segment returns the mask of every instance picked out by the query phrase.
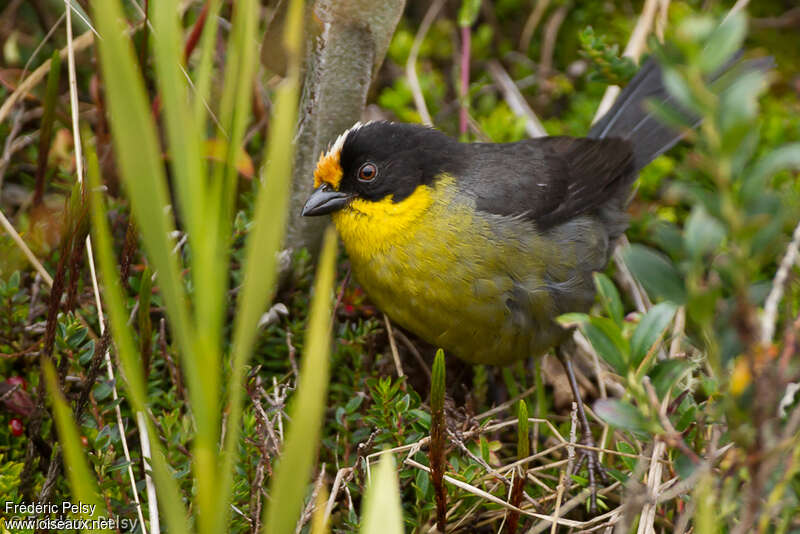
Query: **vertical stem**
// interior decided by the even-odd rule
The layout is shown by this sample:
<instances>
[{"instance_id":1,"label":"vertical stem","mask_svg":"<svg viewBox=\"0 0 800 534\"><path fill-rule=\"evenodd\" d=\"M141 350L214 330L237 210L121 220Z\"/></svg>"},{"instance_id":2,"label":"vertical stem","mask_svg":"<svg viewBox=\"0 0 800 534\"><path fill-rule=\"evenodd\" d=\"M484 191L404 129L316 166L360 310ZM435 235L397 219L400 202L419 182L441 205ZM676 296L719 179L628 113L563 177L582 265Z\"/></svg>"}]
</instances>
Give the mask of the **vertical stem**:
<instances>
[{"instance_id":1,"label":"vertical stem","mask_svg":"<svg viewBox=\"0 0 800 534\"><path fill-rule=\"evenodd\" d=\"M471 29L468 25L461 27L462 46L461 51L460 78L460 99L459 122L459 132L462 136L466 134L468 122L468 115L467 96L469 85L471 41Z\"/></svg>"},{"instance_id":2,"label":"vertical stem","mask_svg":"<svg viewBox=\"0 0 800 534\"><path fill-rule=\"evenodd\" d=\"M431 436L429 454L432 481L435 493L437 517L437 529L444 534L446 523L446 493L443 482L444 468L445 429L444 406L445 384L445 368L443 352L440 348L436 355L432 370L432 376L431 397L430 401L432 417L431 424Z\"/></svg>"}]
</instances>

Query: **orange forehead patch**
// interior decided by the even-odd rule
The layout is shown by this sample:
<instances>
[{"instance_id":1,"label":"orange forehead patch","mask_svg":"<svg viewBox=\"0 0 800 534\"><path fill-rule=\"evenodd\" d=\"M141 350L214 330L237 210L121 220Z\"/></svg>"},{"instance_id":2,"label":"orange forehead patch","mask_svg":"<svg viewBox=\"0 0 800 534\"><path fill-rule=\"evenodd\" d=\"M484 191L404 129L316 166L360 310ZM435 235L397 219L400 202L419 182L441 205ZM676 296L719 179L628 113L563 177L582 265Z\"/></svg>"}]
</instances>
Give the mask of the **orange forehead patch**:
<instances>
[{"instance_id":1,"label":"orange forehead patch","mask_svg":"<svg viewBox=\"0 0 800 534\"><path fill-rule=\"evenodd\" d=\"M321 152L314 174L314 187L316 188L325 183L329 184L334 190L338 190L339 185L343 175L343 171L341 167L340 158L340 149L335 149L328 152L327 154Z\"/></svg>"}]
</instances>

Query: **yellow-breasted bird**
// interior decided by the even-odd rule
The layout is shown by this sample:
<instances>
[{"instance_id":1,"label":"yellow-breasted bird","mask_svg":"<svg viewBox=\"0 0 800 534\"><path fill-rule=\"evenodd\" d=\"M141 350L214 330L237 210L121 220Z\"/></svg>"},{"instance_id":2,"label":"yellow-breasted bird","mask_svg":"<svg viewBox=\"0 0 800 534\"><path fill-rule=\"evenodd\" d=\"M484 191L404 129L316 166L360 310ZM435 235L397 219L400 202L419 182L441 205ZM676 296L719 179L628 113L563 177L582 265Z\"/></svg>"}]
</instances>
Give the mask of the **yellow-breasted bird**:
<instances>
[{"instance_id":1,"label":"yellow-breasted bird","mask_svg":"<svg viewBox=\"0 0 800 534\"><path fill-rule=\"evenodd\" d=\"M586 138L548 137L503 144L459 142L434 129L418 125L383 122L357 124L339 136L318 162L314 175L315 189L303 209L303 216L330 214L352 264L353 274L374 301L392 320L446 351L472 363L502 365L543 353L568 337L553 318L567 312L588 311L594 299L593 271L604 270L616 240L628 225L625 210L638 171L677 142L683 135L659 122L643 105L648 98L670 104L658 64L650 60L641 68L606 115L592 127ZM567 371L578 403L585 443L594 444L568 357L557 351ZM599 467L595 454L587 458L592 490ZM744 69L766 69L770 60L753 60Z\"/></svg>"}]
</instances>

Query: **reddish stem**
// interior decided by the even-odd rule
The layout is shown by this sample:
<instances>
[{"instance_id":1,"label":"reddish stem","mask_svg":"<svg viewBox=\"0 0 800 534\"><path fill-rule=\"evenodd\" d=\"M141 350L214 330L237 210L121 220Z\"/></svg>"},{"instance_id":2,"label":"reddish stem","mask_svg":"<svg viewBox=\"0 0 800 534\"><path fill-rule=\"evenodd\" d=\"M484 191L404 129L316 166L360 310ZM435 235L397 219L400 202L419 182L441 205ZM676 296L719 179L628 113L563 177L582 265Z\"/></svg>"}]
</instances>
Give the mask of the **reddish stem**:
<instances>
[{"instance_id":1,"label":"reddish stem","mask_svg":"<svg viewBox=\"0 0 800 534\"><path fill-rule=\"evenodd\" d=\"M462 45L461 52L460 79L460 101L459 124L459 131L462 136L467 133L468 120L467 107L467 96L469 85L470 51L471 47L471 29L468 25L461 28Z\"/></svg>"},{"instance_id":2,"label":"reddish stem","mask_svg":"<svg viewBox=\"0 0 800 534\"><path fill-rule=\"evenodd\" d=\"M206 1L203 6L201 11L197 19L194 24L185 44L184 51L184 62L188 62L189 57L199 41L203 31L208 12L208 1Z\"/></svg>"}]
</instances>

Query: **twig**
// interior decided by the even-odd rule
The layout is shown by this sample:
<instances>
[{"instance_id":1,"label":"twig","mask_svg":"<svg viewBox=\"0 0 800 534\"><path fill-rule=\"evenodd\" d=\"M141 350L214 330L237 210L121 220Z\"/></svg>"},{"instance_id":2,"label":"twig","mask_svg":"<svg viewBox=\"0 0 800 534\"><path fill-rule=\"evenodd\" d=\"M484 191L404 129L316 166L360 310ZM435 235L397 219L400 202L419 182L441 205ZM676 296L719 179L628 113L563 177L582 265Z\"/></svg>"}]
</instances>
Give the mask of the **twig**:
<instances>
[{"instance_id":1,"label":"twig","mask_svg":"<svg viewBox=\"0 0 800 534\"><path fill-rule=\"evenodd\" d=\"M148 429L142 412L137 412L137 421L139 429L140 445L142 453L144 469L146 476L146 490L148 498L148 507L151 533L157 534L160 530L159 517L157 506L157 496L155 487L148 473L152 471L151 462L151 453ZM141 506L139 506L139 513L141 517ZM142 524L142 529L145 533L144 524Z\"/></svg>"},{"instance_id":2,"label":"twig","mask_svg":"<svg viewBox=\"0 0 800 534\"><path fill-rule=\"evenodd\" d=\"M531 41L536 29L550 2L550 0L538 0L535 6L527 20L521 34L519 46L520 51L524 54L528 51Z\"/></svg>"},{"instance_id":3,"label":"twig","mask_svg":"<svg viewBox=\"0 0 800 534\"><path fill-rule=\"evenodd\" d=\"M783 296L785 283L792 265L798 260L798 248L800 245L800 222L794 230L792 239L788 246L785 254L782 259L773 281L771 290L766 299L761 324L761 343L766 346L772 343L776 325L778 306Z\"/></svg>"},{"instance_id":4,"label":"twig","mask_svg":"<svg viewBox=\"0 0 800 534\"><path fill-rule=\"evenodd\" d=\"M324 523L328 524L339 489L345 477L351 478L354 470L351 466L347 468L342 468L337 471L326 506L324 513Z\"/></svg>"},{"instance_id":5,"label":"twig","mask_svg":"<svg viewBox=\"0 0 800 534\"><path fill-rule=\"evenodd\" d=\"M411 91L414 99L415 105L423 123L428 126L432 126L433 122L427 108L417 74L416 67L417 58L423 41L431 25L441 9L444 5L444 0L435 0L426 13L421 23L412 45L406 65L406 73Z\"/></svg>"},{"instance_id":6,"label":"twig","mask_svg":"<svg viewBox=\"0 0 800 534\"><path fill-rule=\"evenodd\" d=\"M321 467L320 472L315 482L312 492L296 526L295 534L300 534L304 526L311 518L315 510L317 502L317 497L323 486L325 478L326 465L324 462Z\"/></svg>"},{"instance_id":7,"label":"twig","mask_svg":"<svg viewBox=\"0 0 800 534\"><path fill-rule=\"evenodd\" d=\"M617 278L623 288L627 290L632 297L638 311L644 314L653 306L645 290L632 274L628 268L622 257L622 250L630 244L627 238L624 234L619 238L613 253L613 259L617 268Z\"/></svg>"},{"instance_id":8,"label":"twig","mask_svg":"<svg viewBox=\"0 0 800 534\"><path fill-rule=\"evenodd\" d=\"M12 146L22 126L23 110L21 108L14 116L10 130L6 137L2 157L0 157L0 188L2 188L5 172L13 154Z\"/></svg>"},{"instance_id":9,"label":"twig","mask_svg":"<svg viewBox=\"0 0 800 534\"><path fill-rule=\"evenodd\" d=\"M32 61L33 61L40 51L49 40L58 28L63 20L64 21L66 14L62 13L57 20L48 31L31 54L24 66L21 74L20 79L26 75Z\"/></svg>"},{"instance_id":10,"label":"twig","mask_svg":"<svg viewBox=\"0 0 800 534\"><path fill-rule=\"evenodd\" d=\"M495 60L490 60L487 66L490 75L503 94L505 100L514 114L525 119L525 127L526 131L531 138L547 136L547 132L533 110L532 110L516 85L506 71L499 62Z\"/></svg>"},{"instance_id":11,"label":"twig","mask_svg":"<svg viewBox=\"0 0 800 534\"><path fill-rule=\"evenodd\" d=\"M672 341L670 346L669 355L670 359L675 358L680 350L683 335L685 327L686 315L685 306L680 306L675 315L672 337Z\"/></svg>"},{"instance_id":12,"label":"twig","mask_svg":"<svg viewBox=\"0 0 800 534\"><path fill-rule=\"evenodd\" d=\"M395 336L400 339L400 340L412 354L415 358L425 374L428 380L430 384L431 378L431 372L428 366L419 351L414 345L411 340L400 330L395 331Z\"/></svg>"},{"instance_id":13,"label":"twig","mask_svg":"<svg viewBox=\"0 0 800 534\"><path fill-rule=\"evenodd\" d=\"M666 443L662 441L658 441L655 445L653 451L647 481L648 497L655 495L657 489L660 484L663 467L662 463L659 461L666 451ZM655 533L654 527L656 508L655 502L646 502L642 509L638 527L637 534L648 534Z\"/></svg>"},{"instance_id":14,"label":"twig","mask_svg":"<svg viewBox=\"0 0 800 534\"><path fill-rule=\"evenodd\" d=\"M29 248L10 222L3 213L0 207L0 224L11 237L14 242L23 252L31 264L46 282L48 286L53 286L53 278L51 276Z\"/></svg>"},{"instance_id":15,"label":"twig","mask_svg":"<svg viewBox=\"0 0 800 534\"><path fill-rule=\"evenodd\" d=\"M479 420L484 419L501 412L517 404L521 400L525 398L535 391L535 386L532 386L513 398L495 407L474 417Z\"/></svg>"},{"instance_id":16,"label":"twig","mask_svg":"<svg viewBox=\"0 0 800 534\"><path fill-rule=\"evenodd\" d=\"M539 69L543 76L547 76L552 69L552 65L555 48L555 44L559 30L569 10L569 5L562 5L552 14L545 25L544 38L541 51Z\"/></svg>"},{"instance_id":17,"label":"twig","mask_svg":"<svg viewBox=\"0 0 800 534\"><path fill-rule=\"evenodd\" d=\"M49 58L18 85L16 89L9 95L0 107L0 123L6 118L17 101L21 98L40 82L48 73L51 65L51 61ZM76 53L86 48L92 44L94 40L93 32L89 30L77 38L72 41L72 50ZM69 49L65 47L60 50L60 55L63 60L66 57Z\"/></svg>"},{"instance_id":18,"label":"twig","mask_svg":"<svg viewBox=\"0 0 800 534\"><path fill-rule=\"evenodd\" d=\"M385 326L386 324L388 339L389 337L390 346L397 374L399 378L403 378L405 376L398 352L396 344L393 333L393 330L388 316L384 313L383 315Z\"/></svg>"},{"instance_id":19,"label":"twig","mask_svg":"<svg viewBox=\"0 0 800 534\"><path fill-rule=\"evenodd\" d=\"M559 524L570 527L578 527L584 524L577 521L545 515L533 512L515 507L503 500L479 488L446 475L443 476L444 480L457 487L500 506L508 510L514 510L523 515L540 519L544 519L550 521L554 521ZM424 471L430 473L430 468L421 464L410 458L406 458L403 463ZM388 452L383 450L382 454Z\"/></svg>"}]
</instances>

